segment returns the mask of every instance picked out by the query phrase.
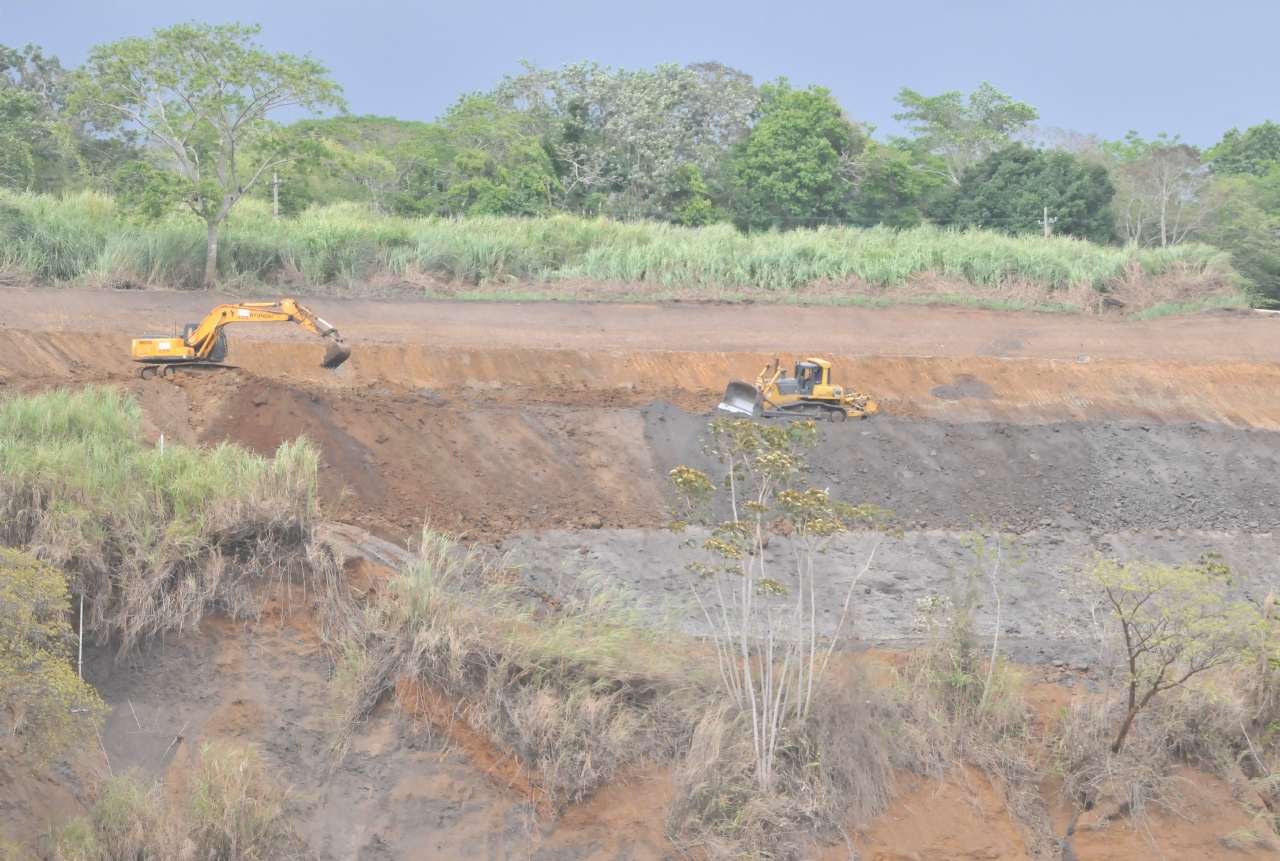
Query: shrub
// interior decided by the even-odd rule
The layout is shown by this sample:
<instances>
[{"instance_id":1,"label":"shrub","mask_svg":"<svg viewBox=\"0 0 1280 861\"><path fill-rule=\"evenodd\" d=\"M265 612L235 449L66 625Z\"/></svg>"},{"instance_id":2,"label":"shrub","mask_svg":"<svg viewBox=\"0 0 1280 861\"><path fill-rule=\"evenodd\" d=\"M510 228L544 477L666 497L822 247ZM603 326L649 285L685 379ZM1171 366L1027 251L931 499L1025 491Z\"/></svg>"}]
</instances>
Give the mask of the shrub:
<instances>
[{"instance_id":1,"label":"shrub","mask_svg":"<svg viewBox=\"0 0 1280 861\"><path fill-rule=\"evenodd\" d=\"M0 752L15 745L18 753L28 752L43 760L68 747L92 738L107 709L94 690L77 676L73 661L76 637L69 624L70 610L66 581L62 573L19 551L0 547L0 715L8 716L4 726L0 726Z\"/></svg>"},{"instance_id":2,"label":"shrub","mask_svg":"<svg viewBox=\"0 0 1280 861\"><path fill-rule=\"evenodd\" d=\"M847 672L828 674L805 721L788 725L778 748L770 786L762 791L755 772L755 748L749 719L727 701L704 714L676 771L677 793L667 813L667 835L687 855L712 859L791 859L803 857L816 836L835 843L845 836L843 830L849 822L865 822L883 811L894 794L894 771L907 764L892 731L894 716L883 695L866 676L852 667Z\"/></svg>"},{"instance_id":3,"label":"shrub","mask_svg":"<svg viewBox=\"0 0 1280 861\"><path fill-rule=\"evenodd\" d=\"M1124 745L1117 751L1111 749L1116 727L1123 722L1129 710L1125 699L1111 698L1074 700L1063 714L1051 743L1054 768L1063 781L1063 796L1084 809L1099 809L1100 818L1126 813L1142 824L1153 804L1178 814L1182 812L1184 780L1176 768L1184 763L1237 783L1236 790L1244 790L1240 765L1248 762L1253 744L1244 733L1245 710L1229 679L1219 678L1216 682L1178 690L1153 701L1144 711L1143 720L1135 723Z\"/></svg>"},{"instance_id":4,"label":"shrub","mask_svg":"<svg viewBox=\"0 0 1280 861\"><path fill-rule=\"evenodd\" d=\"M887 727L899 747L899 761L904 769L940 780L971 765L983 771L1006 804L1033 857L1039 857L1052 843L1052 825L1037 786L1044 772L1034 753L1039 741L1022 674L1007 664L996 648L998 631L993 636L990 652L979 643L974 615L982 597L979 582L988 578L997 607L1000 599L999 565L1014 567L1019 564L1017 543L979 531L965 540L978 566L965 573L957 572L949 592L918 601L919 625L926 643L914 650L887 693L892 714Z\"/></svg>"}]
</instances>

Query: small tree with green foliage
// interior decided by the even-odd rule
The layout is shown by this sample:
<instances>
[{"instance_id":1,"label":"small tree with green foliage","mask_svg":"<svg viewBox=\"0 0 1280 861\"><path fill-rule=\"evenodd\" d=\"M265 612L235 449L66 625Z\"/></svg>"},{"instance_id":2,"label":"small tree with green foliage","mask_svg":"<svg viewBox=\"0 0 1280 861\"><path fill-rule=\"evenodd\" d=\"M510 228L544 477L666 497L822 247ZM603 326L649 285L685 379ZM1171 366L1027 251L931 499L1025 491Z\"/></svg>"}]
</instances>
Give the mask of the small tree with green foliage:
<instances>
[{"instance_id":1,"label":"small tree with green foliage","mask_svg":"<svg viewBox=\"0 0 1280 861\"><path fill-rule=\"evenodd\" d=\"M107 710L95 691L79 678L73 664L77 639L70 625L70 604L66 578L61 572L17 550L0 547L0 715L6 719L0 729L0 752L16 743L17 752L29 752L42 759L91 737Z\"/></svg>"},{"instance_id":2,"label":"small tree with green foliage","mask_svg":"<svg viewBox=\"0 0 1280 861\"><path fill-rule=\"evenodd\" d=\"M686 163L680 166L675 175L676 190L671 194L671 212L676 222L690 227L703 226L716 220L716 210L709 196L707 186L696 164Z\"/></svg>"},{"instance_id":3,"label":"small tree with green foliage","mask_svg":"<svg viewBox=\"0 0 1280 861\"><path fill-rule=\"evenodd\" d=\"M858 506L831 499L824 490L800 488L803 459L799 450L816 445L818 431L814 421L796 422L786 427L759 424L750 420L716 418L710 424L711 441L706 451L728 467L723 486L731 519L715 526L702 546L713 562L690 565L699 578L692 589L711 630L724 688L751 728L754 752L754 774L760 791L770 791L776 753L798 722L806 719L823 674L845 628L856 583L874 558L874 547L862 570L853 577L836 628L825 642L819 642L814 560L834 538L852 528L880 527L889 513L870 504ZM716 486L705 473L682 465L669 474L684 514L708 521L714 509ZM789 535L791 552L776 562L765 552L774 531Z\"/></svg>"},{"instance_id":4,"label":"small tree with green foliage","mask_svg":"<svg viewBox=\"0 0 1280 861\"><path fill-rule=\"evenodd\" d=\"M151 39L133 37L93 48L78 78L73 101L105 128L141 129L150 141L164 152L184 181L182 199L205 224L208 237L204 284L211 287L216 277L218 229L237 202L275 168L292 159L298 143L267 116L288 107L312 110L343 106L339 87L329 78L327 69L311 58L267 53L252 41L260 27L190 23L156 31Z\"/></svg>"},{"instance_id":5,"label":"small tree with green foliage","mask_svg":"<svg viewBox=\"0 0 1280 861\"><path fill-rule=\"evenodd\" d=\"M1162 693L1181 686L1197 675L1241 659L1248 645L1257 638L1262 616L1256 607L1237 596L1229 567L1212 558L1193 564L1172 564L1143 561L1124 563L1100 557L1083 572L1084 587L1090 592L1090 620L1093 635L1102 648L1102 657L1117 673L1128 703L1125 714L1109 746L1113 754L1121 749L1137 715Z\"/></svg>"}]
</instances>

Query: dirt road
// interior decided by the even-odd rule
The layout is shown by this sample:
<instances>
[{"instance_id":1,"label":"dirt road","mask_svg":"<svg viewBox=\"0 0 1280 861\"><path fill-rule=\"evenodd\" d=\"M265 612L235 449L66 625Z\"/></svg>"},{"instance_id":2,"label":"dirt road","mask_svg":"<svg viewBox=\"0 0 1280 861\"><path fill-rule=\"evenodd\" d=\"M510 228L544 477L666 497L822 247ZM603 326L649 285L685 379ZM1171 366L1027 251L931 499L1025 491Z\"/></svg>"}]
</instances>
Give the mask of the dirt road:
<instances>
[{"instance_id":1,"label":"dirt road","mask_svg":"<svg viewBox=\"0 0 1280 861\"><path fill-rule=\"evenodd\" d=\"M898 305L887 308L743 304L618 304L612 303L419 301L307 297L305 302L356 344L409 344L447 347L755 353L838 353L857 356L997 357L1075 360L1082 355L1099 360L1213 362L1280 362L1280 316L1233 310L1139 322L1057 313L1007 312ZM1 288L6 328L48 333L90 332L132 335L180 331L183 323L201 319L213 306L237 297L202 292L118 291ZM292 326L236 326L231 336L238 341L308 341L312 336Z\"/></svg>"}]
</instances>

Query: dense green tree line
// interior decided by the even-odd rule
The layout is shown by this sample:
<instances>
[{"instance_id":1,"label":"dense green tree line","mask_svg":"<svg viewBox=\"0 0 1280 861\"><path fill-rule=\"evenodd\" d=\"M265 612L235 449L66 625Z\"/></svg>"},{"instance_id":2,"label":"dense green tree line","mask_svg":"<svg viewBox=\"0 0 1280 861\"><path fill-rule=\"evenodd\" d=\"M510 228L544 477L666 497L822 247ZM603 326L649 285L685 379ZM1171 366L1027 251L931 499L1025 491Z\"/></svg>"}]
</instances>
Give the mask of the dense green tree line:
<instances>
[{"instance_id":1,"label":"dense green tree line","mask_svg":"<svg viewBox=\"0 0 1280 861\"><path fill-rule=\"evenodd\" d=\"M242 196L276 199L284 217L315 204L348 201L396 215L452 217L483 214L537 216L559 211L695 225L727 220L745 231L831 224L911 226L924 222L1025 234L1048 231L1105 243L1166 246L1194 239L1226 248L1253 289L1280 298L1280 126L1271 123L1226 133L1220 143L1203 151L1166 135L1112 141L1035 126L1038 111L984 83L973 92L927 96L904 88L897 97L907 136L876 139L873 128L850 117L827 88L795 88L785 79L759 85L745 73L715 62L626 72L583 62L552 71L529 65L488 92L465 94L434 123L350 115L327 71L310 59L267 54L251 42L257 28L190 24L95 48L83 69L67 70L36 47L0 48L0 186L49 192L89 187L114 193L122 208L145 221L185 206L209 224L211 256L216 253L216 227ZM334 114L280 125L266 114L286 104ZM200 43L199 62L183 46Z\"/></svg>"}]
</instances>

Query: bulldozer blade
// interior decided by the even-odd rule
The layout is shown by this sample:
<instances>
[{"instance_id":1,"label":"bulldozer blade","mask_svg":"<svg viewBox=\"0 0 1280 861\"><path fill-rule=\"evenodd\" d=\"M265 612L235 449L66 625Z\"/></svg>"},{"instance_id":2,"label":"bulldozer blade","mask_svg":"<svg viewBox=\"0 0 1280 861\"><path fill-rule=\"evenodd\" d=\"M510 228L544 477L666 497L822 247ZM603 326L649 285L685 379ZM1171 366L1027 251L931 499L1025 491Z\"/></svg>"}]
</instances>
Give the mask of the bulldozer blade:
<instances>
[{"instance_id":1,"label":"bulldozer blade","mask_svg":"<svg viewBox=\"0 0 1280 861\"><path fill-rule=\"evenodd\" d=\"M339 368L349 357L351 353L351 348L344 340L338 339L332 342L328 347L321 365L322 368L331 369Z\"/></svg>"},{"instance_id":2,"label":"bulldozer blade","mask_svg":"<svg viewBox=\"0 0 1280 861\"><path fill-rule=\"evenodd\" d=\"M752 384L740 382L730 382L726 389L723 401L719 404L718 409L733 413L760 418L763 410L763 404L760 394Z\"/></svg>"}]
</instances>

